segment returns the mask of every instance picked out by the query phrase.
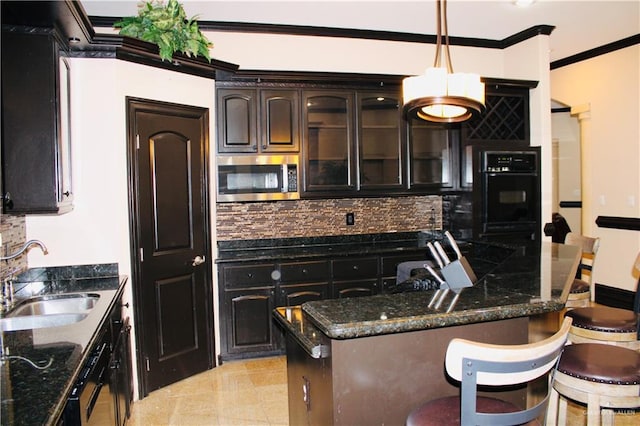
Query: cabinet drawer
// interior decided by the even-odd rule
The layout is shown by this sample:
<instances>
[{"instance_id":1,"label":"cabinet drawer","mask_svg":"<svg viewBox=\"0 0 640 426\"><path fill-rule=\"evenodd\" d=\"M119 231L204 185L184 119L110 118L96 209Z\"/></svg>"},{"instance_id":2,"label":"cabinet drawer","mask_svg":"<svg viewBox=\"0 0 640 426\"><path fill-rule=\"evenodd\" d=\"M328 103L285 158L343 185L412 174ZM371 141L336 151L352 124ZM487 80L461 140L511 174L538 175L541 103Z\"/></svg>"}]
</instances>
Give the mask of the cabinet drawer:
<instances>
[{"instance_id":1,"label":"cabinet drawer","mask_svg":"<svg viewBox=\"0 0 640 426\"><path fill-rule=\"evenodd\" d=\"M256 287L274 284L271 274L276 269L274 264L261 264L257 265L225 266L223 270L224 288L245 288Z\"/></svg>"},{"instance_id":2,"label":"cabinet drawer","mask_svg":"<svg viewBox=\"0 0 640 426\"><path fill-rule=\"evenodd\" d=\"M370 296L378 293L378 279L370 279L366 280L360 280L337 282L333 282L332 297L336 299L340 298Z\"/></svg>"},{"instance_id":3,"label":"cabinet drawer","mask_svg":"<svg viewBox=\"0 0 640 426\"><path fill-rule=\"evenodd\" d=\"M281 278L281 282L286 283L303 283L325 281L329 279L330 275L330 266L329 261L311 261L313 262L291 263L284 263L280 265Z\"/></svg>"},{"instance_id":4,"label":"cabinet drawer","mask_svg":"<svg viewBox=\"0 0 640 426\"><path fill-rule=\"evenodd\" d=\"M381 259L381 268L383 277L395 276L397 272L397 267L400 263L412 261L424 260L431 259L426 253L416 253L400 255L392 256L383 256Z\"/></svg>"},{"instance_id":5,"label":"cabinet drawer","mask_svg":"<svg viewBox=\"0 0 640 426\"><path fill-rule=\"evenodd\" d=\"M378 273L378 257L368 257L366 258L347 259L333 260L333 278L341 280L346 279L353 279L371 277L377 277Z\"/></svg>"},{"instance_id":6,"label":"cabinet drawer","mask_svg":"<svg viewBox=\"0 0 640 426\"><path fill-rule=\"evenodd\" d=\"M325 282L323 283L306 284L284 285L280 287L280 297L277 302L277 306L296 306L309 301L322 300L329 298L329 284Z\"/></svg>"}]
</instances>

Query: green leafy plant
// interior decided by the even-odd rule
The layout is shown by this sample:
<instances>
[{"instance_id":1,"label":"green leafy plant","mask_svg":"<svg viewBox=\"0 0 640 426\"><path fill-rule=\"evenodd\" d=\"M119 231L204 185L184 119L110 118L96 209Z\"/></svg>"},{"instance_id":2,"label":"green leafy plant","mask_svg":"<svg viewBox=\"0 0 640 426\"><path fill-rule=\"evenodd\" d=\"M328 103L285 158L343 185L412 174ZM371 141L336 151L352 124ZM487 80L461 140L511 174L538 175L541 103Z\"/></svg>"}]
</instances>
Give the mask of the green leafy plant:
<instances>
[{"instance_id":1,"label":"green leafy plant","mask_svg":"<svg viewBox=\"0 0 640 426\"><path fill-rule=\"evenodd\" d=\"M187 20L183 6L176 0L168 0L166 7L161 0L151 0L150 2L140 3L138 10L138 16L126 17L114 24L114 28L120 28L119 34L144 40L158 45L161 59L170 61L174 52L181 52L190 57L200 55L211 61L209 50L213 45L200 31L195 16Z\"/></svg>"}]
</instances>

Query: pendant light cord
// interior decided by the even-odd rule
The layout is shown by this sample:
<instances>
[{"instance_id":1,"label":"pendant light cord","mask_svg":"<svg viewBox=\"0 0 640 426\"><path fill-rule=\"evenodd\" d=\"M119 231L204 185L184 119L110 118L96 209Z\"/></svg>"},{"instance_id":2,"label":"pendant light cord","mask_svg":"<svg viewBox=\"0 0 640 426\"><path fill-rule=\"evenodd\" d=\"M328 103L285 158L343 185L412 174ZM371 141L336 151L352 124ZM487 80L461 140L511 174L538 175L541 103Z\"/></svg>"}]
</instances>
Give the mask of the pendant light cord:
<instances>
[{"instance_id":1,"label":"pendant light cord","mask_svg":"<svg viewBox=\"0 0 640 426\"><path fill-rule=\"evenodd\" d=\"M452 74L454 73L451 60L449 46L448 26L447 21L447 0L443 0L443 12L442 16L445 38L445 55L447 63L447 68L449 73ZM440 0L437 1L440 2Z\"/></svg>"},{"instance_id":2,"label":"pendant light cord","mask_svg":"<svg viewBox=\"0 0 640 426\"><path fill-rule=\"evenodd\" d=\"M436 53L434 61L434 68L440 68L440 59L442 47L442 42L441 19L441 0L437 0L437 18L436 20L437 24L436 49Z\"/></svg>"},{"instance_id":3,"label":"pendant light cord","mask_svg":"<svg viewBox=\"0 0 640 426\"><path fill-rule=\"evenodd\" d=\"M434 61L434 67L439 68L441 64L441 52L443 48L442 37L442 29L444 29L444 41L445 57L448 73L453 74L453 69L450 55L447 16L447 0L437 0L437 18L436 53Z\"/></svg>"}]
</instances>

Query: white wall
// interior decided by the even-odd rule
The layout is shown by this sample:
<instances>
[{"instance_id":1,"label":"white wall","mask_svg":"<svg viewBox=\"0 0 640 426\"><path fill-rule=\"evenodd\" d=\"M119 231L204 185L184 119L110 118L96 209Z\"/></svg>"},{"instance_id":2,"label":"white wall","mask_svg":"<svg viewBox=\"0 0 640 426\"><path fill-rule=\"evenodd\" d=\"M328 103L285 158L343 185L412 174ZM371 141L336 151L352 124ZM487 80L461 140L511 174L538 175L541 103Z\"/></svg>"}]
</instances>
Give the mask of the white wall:
<instances>
[{"instance_id":1,"label":"white wall","mask_svg":"<svg viewBox=\"0 0 640 426\"><path fill-rule=\"evenodd\" d=\"M553 171L557 190L557 198L552 205L552 212L559 212L566 220L573 232L582 233L581 222L581 209L575 208L560 208L558 202L563 201L581 201L580 134L578 120L568 112L557 112L552 114L552 127L553 139L557 146L557 155L554 159L557 169Z\"/></svg>"},{"instance_id":2,"label":"white wall","mask_svg":"<svg viewBox=\"0 0 640 426\"><path fill-rule=\"evenodd\" d=\"M635 291L637 276L632 276L632 264L640 249L640 232L600 228L595 223L597 216L640 217L640 46L636 45L551 71L551 93L553 99L570 106L588 110L583 116L587 117L586 134L582 134L582 139L588 142L581 147L588 159L588 164L583 164L583 189L582 194L586 217L582 225L584 234L601 237L601 244L594 269L594 278L597 283Z\"/></svg>"},{"instance_id":3,"label":"white wall","mask_svg":"<svg viewBox=\"0 0 640 426\"><path fill-rule=\"evenodd\" d=\"M326 37L224 32L204 32L214 44L211 54L216 59L237 64L243 69L313 71L324 71L406 75L423 73L426 68L433 65L435 46L418 43ZM454 70L458 72L474 72L489 77L503 77L503 50L497 49L485 49L451 46L451 54Z\"/></svg>"},{"instance_id":4,"label":"white wall","mask_svg":"<svg viewBox=\"0 0 640 426\"><path fill-rule=\"evenodd\" d=\"M72 136L74 211L60 216L26 216L27 239L37 238L45 242L49 250L47 257L31 250L28 261L30 267L103 263L118 263L120 274L131 276L127 165L126 97L130 96L209 108L210 112L210 142L214 144L214 80L206 79L148 67L114 59L76 59L71 59L72 85ZM127 286L124 301L131 301L131 287ZM215 223L215 205L212 205L211 223ZM210 199L215 199L212 184ZM133 318L133 309L127 313Z\"/></svg>"},{"instance_id":5,"label":"white wall","mask_svg":"<svg viewBox=\"0 0 640 426\"><path fill-rule=\"evenodd\" d=\"M540 35L505 49L505 74L510 78L538 81L537 87L530 91L530 146L541 146L541 228L544 223L551 220L552 208L552 158L550 81L549 70L549 36Z\"/></svg>"}]
</instances>

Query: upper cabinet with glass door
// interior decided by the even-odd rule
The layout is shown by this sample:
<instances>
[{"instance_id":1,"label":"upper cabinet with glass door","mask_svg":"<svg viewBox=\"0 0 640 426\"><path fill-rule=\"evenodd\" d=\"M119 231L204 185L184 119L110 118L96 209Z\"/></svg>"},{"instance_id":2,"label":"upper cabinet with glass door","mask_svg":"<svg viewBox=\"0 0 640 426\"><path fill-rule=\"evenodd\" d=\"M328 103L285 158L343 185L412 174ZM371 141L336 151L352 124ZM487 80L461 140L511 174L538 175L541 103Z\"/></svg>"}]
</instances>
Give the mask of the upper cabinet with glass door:
<instances>
[{"instance_id":1,"label":"upper cabinet with glass door","mask_svg":"<svg viewBox=\"0 0 640 426\"><path fill-rule=\"evenodd\" d=\"M401 103L396 93L359 93L359 146L360 160L359 167L360 189L369 189L399 188L403 185L402 172L402 145L401 128L402 120L400 107Z\"/></svg>"},{"instance_id":2,"label":"upper cabinet with glass door","mask_svg":"<svg viewBox=\"0 0 640 426\"><path fill-rule=\"evenodd\" d=\"M453 171L452 135L452 131L444 127L418 120L411 120L409 130L410 168L410 188L428 187L451 188L454 182Z\"/></svg>"},{"instance_id":3,"label":"upper cabinet with glass door","mask_svg":"<svg viewBox=\"0 0 640 426\"><path fill-rule=\"evenodd\" d=\"M353 111L354 99L354 92L332 91L310 91L303 94L303 100L305 107L303 108L304 122L303 132L305 165L304 170L305 191L334 191L352 190L356 188L354 165Z\"/></svg>"}]
</instances>

